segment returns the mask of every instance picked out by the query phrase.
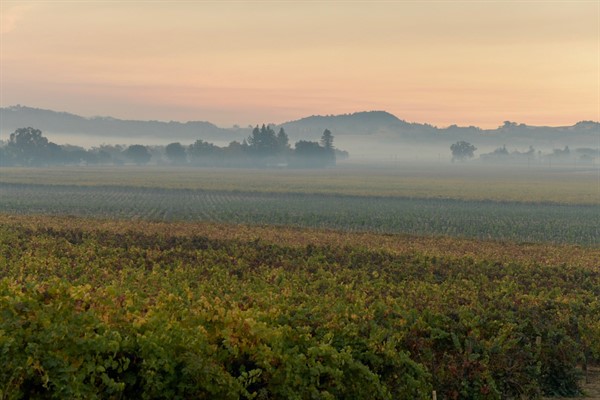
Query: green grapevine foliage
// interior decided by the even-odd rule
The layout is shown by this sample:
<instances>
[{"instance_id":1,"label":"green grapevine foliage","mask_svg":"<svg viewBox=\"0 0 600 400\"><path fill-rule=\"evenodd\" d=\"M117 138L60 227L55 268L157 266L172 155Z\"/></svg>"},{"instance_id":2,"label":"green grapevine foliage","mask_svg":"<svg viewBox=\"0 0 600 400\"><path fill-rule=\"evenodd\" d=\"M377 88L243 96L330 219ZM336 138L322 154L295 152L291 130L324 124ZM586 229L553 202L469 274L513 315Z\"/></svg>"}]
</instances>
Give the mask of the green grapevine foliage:
<instances>
[{"instance_id":1,"label":"green grapevine foliage","mask_svg":"<svg viewBox=\"0 0 600 400\"><path fill-rule=\"evenodd\" d=\"M259 239L211 238L198 231L183 235L145 232L133 222L121 222L122 230L84 230L74 221L72 228L39 224L34 228L6 221L0 224L0 399L43 398L89 398L358 399L429 399L434 389L442 399L535 398L545 394L577 395L581 364L600 361L600 270L587 266L505 262L411 252L395 253L353 245L281 245Z\"/></svg>"}]
</instances>

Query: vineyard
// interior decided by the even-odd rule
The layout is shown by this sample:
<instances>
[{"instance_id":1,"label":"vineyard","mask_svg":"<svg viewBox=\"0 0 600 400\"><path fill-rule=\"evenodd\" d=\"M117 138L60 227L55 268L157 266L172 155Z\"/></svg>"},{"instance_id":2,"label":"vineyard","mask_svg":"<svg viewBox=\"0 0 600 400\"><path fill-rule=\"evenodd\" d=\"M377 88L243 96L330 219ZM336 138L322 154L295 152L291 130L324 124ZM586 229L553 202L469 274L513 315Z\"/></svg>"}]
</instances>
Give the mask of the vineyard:
<instances>
[{"instance_id":1,"label":"vineyard","mask_svg":"<svg viewBox=\"0 0 600 400\"><path fill-rule=\"evenodd\" d=\"M3 169L0 175L0 400L34 398L124 399L128 398L311 399L431 399L434 390L438 399L533 399L545 396L579 396L600 362L600 192L590 171L526 171L521 174L460 169L444 171L354 170L280 171L156 168L124 168Z\"/></svg>"},{"instance_id":2,"label":"vineyard","mask_svg":"<svg viewBox=\"0 0 600 400\"><path fill-rule=\"evenodd\" d=\"M307 229L237 226L212 223L170 223L97 220L69 217L3 216L0 222L0 399L33 398L216 398L295 399L316 398L430 399L434 389L442 399L506 399L537 398L543 395L578 395L586 366L600 361L600 249L568 245L516 244L455 239L317 231Z\"/></svg>"},{"instance_id":3,"label":"vineyard","mask_svg":"<svg viewBox=\"0 0 600 400\"><path fill-rule=\"evenodd\" d=\"M445 199L421 199L402 197L358 196L328 194L247 192L112 186L77 186L0 183L0 209L7 213L89 216L94 217L178 221L212 221L243 224L279 225L388 233L403 233L420 235L452 236L528 242L572 243L589 246L600 245L600 206L563 204L484 201Z\"/></svg>"},{"instance_id":4,"label":"vineyard","mask_svg":"<svg viewBox=\"0 0 600 400\"><path fill-rule=\"evenodd\" d=\"M492 167L484 165L468 166L443 164L416 166L411 164L403 165L363 166L359 164L349 164L330 169L302 170L220 169L216 168L172 168L160 166L132 167L96 167L2 168L0 175L0 183L84 186L107 186L202 190L219 192L224 191L295 194L314 194L439 199L509 202L600 205L600 190L597 169L549 168Z\"/></svg>"}]
</instances>

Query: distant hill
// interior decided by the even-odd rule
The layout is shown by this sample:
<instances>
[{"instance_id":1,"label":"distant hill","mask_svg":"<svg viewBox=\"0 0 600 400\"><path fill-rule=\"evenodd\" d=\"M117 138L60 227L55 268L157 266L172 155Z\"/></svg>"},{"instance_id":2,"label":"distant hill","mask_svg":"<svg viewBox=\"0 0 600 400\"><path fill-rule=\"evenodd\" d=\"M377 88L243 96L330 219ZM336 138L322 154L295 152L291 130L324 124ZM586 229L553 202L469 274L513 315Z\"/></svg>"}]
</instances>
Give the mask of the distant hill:
<instances>
[{"instance_id":1,"label":"distant hill","mask_svg":"<svg viewBox=\"0 0 600 400\"><path fill-rule=\"evenodd\" d=\"M170 138L174 140L184 140L193 141L197 139L225 141L238 139L238 135L231 130L220 128L211 123L202 121L178 122L123 120L110 117L96 117L88 118L69 113L21 106L13 106L0 109L0 135L4 140L17 128L31 126L41 130L45 133L70 134L107 138L107 142L113 142L121 138L141 138Z\"/></svg>"},{"instance_id":2,"label":"distant hill","mask_svg":"<svg viewBox=\"0 0 600 400\"><path fill-rule=\"evenodd\" d=\"M410 128L410 124L385 111L369 111L365 112L358 112L350 114L321 116L312 116L281 124L289 135L294 136L310 137L319 136L326 128L336 132L337 135L374 135L386 132Z\"/></svg>"},{"instance_id":3,"label":"distant hill","mask_svg":"<svg viewBox=\"0 0 600 400\"><path fill-rule=\"evenodd\" d=\"M597 147L600 135L600 123L592 121L582 121L570 126L557 127L531 126L508 121L497 128L484 130L474 126L462 127L454 125L444 128L439 128L429 124L407 122L385 111L366 111L348 114L320 116L316 115L280 124L275 128L284 127L292 144L298 140L318 140L325 129L332 130L338 144L363 142L371 144L377 143L382 145L408 143L420 145L446 146L459 140L469 141L477 146L489 147L505 145L510 148L525 149L529 146L550 148L569 147ZM0 108L0 137L4 140L17 128L31 126L48 133L64 134L88 137L101 138L107 143L120 143L119 139L138 140L142 144L146 138L166 143L177 141L190 143L198 139L222 143L235 140L240 141L249 136L251 130L247 128L233 129L220 128L209 122L199 121L177 122L122 120L109 117L82 117L74 114L21 106ZM263 124L259 119L256 124Z\"/></svg>"},{"instance_id":4,"label":"distant hill","mask_svg":"<svg viewBox=\"0 0 600 400\"><path fill-rule=\"evenodd\" d=\"M488 146L522 146L561 147L567 145L597 147L600 134L600 123L592 121L581 121L572 126L557 127L537 126L531 126L507 121L496 129L482 129L474 126L462 127L453 125L442 129L426 123L409 123L385 111L370 111L343 115L313 116L281 124L290 137L307 137L317 140L325 129L331 130L337 139L352 136L354 140L360 137L366 137L370 140L376 140L383 143L406 142L417 144L428 144L444 145L461 140L469 141L479 145Z\"/></svg>"}]
</instances>

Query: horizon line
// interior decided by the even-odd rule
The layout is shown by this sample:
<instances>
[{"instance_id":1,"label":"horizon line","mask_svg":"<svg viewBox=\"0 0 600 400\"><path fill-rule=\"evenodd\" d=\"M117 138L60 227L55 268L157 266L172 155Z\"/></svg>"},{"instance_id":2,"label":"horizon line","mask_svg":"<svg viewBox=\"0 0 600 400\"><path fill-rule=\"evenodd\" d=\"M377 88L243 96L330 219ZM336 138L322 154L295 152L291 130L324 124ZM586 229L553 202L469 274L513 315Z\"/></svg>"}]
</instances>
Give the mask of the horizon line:
<instances>
[{"instance_id":1,"label":"horizon line","mask_svg":"<svg viewBox=\"0 0 600 400\"><path fill-rule=\"evenodd\" d=\"M439 126L426 122L407 121L388 111L384 110L364 110L338 114L314 114L303 117L297 119L279 123L270 122L257 125L275 126L279 126L300 121L312 117L335 117L350 116L363 113L385 113L391 115L399 121L409 124L423 125L427 125L440 130L447 129L452 127L463 128L475 128L483 131L490 130L496 130L502 127L505 122L509 122L519 126L549 128L563 128L572 127L580 123L589 123L600 124L600 121L595 121L592 119L583 119L575 122L571 125L529 125L526 123L522 123L515 121L505 120L495 128L484 128L474 125L461 125L456 123L445 126ZM0 109L13 109L24 108L36 110L47 111L63 114L68 114L89 120L105 118L121 121L141 122L178 123L182 124L198 122L211 124L220 129L248 129L253 128L256 124L248 124L244 127L239 124L234 124L226 127L218 125L208 120L189 120L185 121L179 120L137 119L129 119L119 118L108 115L100 115L86 116L67 111L62 111L19 104L14 105L0 106Z\"/></svg>"}]
</instances>

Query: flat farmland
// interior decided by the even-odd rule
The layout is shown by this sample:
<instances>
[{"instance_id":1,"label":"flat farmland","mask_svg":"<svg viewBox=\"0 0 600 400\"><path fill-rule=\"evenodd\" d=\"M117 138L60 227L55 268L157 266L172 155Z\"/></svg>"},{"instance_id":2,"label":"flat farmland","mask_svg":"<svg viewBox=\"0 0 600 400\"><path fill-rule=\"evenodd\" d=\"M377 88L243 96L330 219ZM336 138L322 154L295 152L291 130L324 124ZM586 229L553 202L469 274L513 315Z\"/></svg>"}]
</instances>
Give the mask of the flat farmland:
<instances>
[{"instance_id":1,"label":"flat farmland","mask_svg":"<svg viewBox=\"0 0 600 400\"><path fill-rule=\"evenodd\" d=\"M600 206L595 171L566 169L561 170L473 167L450 165L443 169L438 166L369 168L345 167L316 171L161 168L157 167L22 169L4 169L0 175L0 210L5 213L28 214L69 215L102 218L133 219L160 221L209 221L239 224L291 226L359 232L394 233L530 242L569 243L590 246L600 245Z\"/></svg>"},{"instance_id":2,"label":"flat farmland","mask_svg":"<svg viewBox=\"0 0 600 400\"><path fill-rule=\"evenodd\" d=\"M21 183L55 185L98 186L117 186L252 192L330 194L361 196L428 198L441 198L461 200L483 200L537 203L588 204L600 205L600 170L593 168L558 168L515 166L503 166L448 164L402 164L378 166L351 164L342 164L335 168L312 170L195 168L186 168L151 166L137 167L68 167L36 169L26 168L3 168L0 172L0 183Z\"/></svg>"},{"instance_id":3,"label":"flat farmland","mask_svg":"<svg viewBox=\"0 0 600 400\"><path fill-rule=\"evenodd\" d=\"M205 191L204 190L143 188L138 187L62 186L19 184L0 184L0 208L4 213L19 214L67 215L102 218L137 219L160 221L212 221L243 224L293 226L384 233L404 233L418 235L451 236L526 242L545 242L596 245L600 243L600 213L595 205L531 204L525 203L443 199L426 199L286 193Z\"/></svg>"}]
</instances>

